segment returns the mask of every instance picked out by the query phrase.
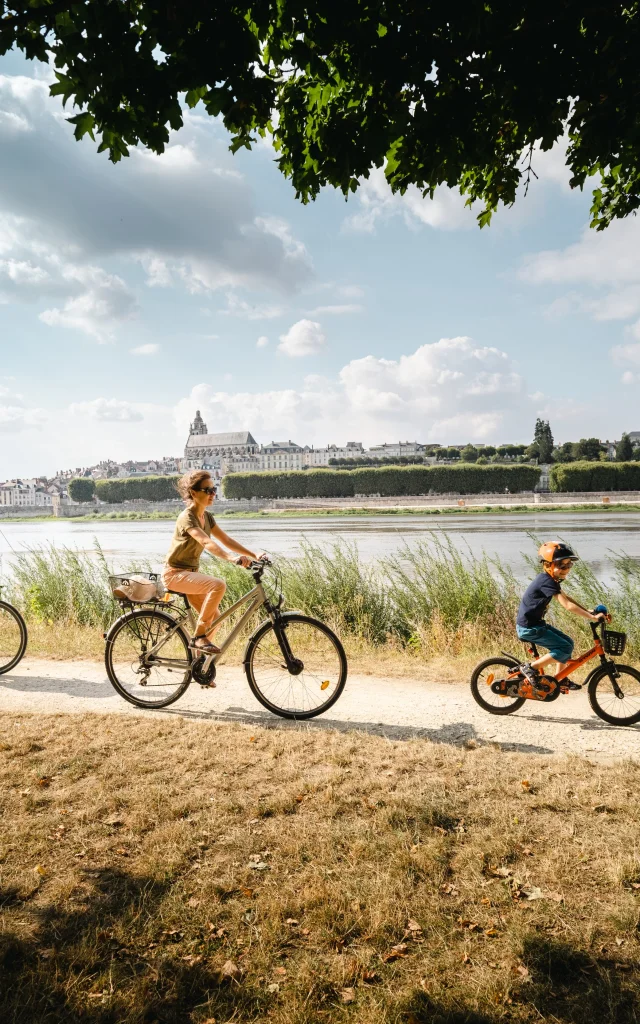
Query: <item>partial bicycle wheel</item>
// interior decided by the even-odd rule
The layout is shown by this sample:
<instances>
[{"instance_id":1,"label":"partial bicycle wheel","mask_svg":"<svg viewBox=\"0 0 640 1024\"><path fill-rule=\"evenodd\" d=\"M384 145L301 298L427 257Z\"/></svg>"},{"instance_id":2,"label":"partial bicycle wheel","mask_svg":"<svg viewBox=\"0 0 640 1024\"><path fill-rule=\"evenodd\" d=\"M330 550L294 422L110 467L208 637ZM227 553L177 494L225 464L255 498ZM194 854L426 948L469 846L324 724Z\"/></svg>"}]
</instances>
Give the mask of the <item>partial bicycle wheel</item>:
<instances>
[{"instance_id":1,"label":"partial bicycle wheel","mask_svg":"<svg viewBox=\"0 0 640 1024\"><path fill-rule=\"evenodd\" d=\"M519 664L514 660L504 657L499 657L486 660L475 668L471 678L471 692L477 703L488 713L496 715L507 715L513 713L523 706L525 699L499 693L500 686Z\"/></svg>"},{"instance_id":2,"label":"partial bicycle wheel","mask_svg":"<svg viewBox=\"0 0 640 1024\"><path fill-rule=\"evenodd\" d=\"M249 640L244 659L245 670L250 687L257 700L272 713L288 719L309 719L325 712L337 701L345 686L347 675L347 660L341 642L331 629L321 622L305 615L290 613L281 616L280 621L291 652L297 663L294 674L288 670L272 621L263 623Z\"/></svg>"},{"instance_id":3,"label":"partial bicycle wheel","mask_svg":"<svg viewBox=\"0 0 640 1024\"><path fill-rule=\"evenodd\" d=\"M144 708L163 708L177 700L186 690L191 679L192 654L186 636L181 628L176 629L176 619L161 610L139 609L124 615L113 624L106 637L105 664L110 682L123 698L136 706ZM157 651L150 653L159 644Z\"/></svg>"},{"instance_id":4,"label":"partial bicycle wheel","mask_svg":"<svg viewBox=\"0 0 640 1024\"><path fill-rule=\"evenodd\" d=\"M18 610L8 603L0 601L0 675L8 672L17 665L24 655L26 650L28 637L26 624Z\"/></svg>"},{"instance_id":5,"label":"partial bicycle wheel","mask_svg":"<svg viewBox=\"0 0 640 1024\"><path fill-rule=\"evenodd\" d=\"M640 672L630 666L616 665L617 675L615 685L608 668L604 666L593 674L588 684L588 695L590 704L594 712L604 721L613 725L633 725L640 721Z\"/></svg>"}]
</instances>

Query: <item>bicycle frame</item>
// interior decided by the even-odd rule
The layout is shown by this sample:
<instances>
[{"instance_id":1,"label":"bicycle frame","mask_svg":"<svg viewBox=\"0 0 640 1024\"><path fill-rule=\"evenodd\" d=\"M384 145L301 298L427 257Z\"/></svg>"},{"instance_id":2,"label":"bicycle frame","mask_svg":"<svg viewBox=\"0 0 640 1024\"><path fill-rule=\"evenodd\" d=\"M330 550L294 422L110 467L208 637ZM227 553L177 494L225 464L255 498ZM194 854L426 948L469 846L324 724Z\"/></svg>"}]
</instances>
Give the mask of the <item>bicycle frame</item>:
<instances>
[{"instance_id":1,"label":"bicycle frame","mask_svg":"<svg viewBox=\"0 0 640 1024\"><path fill-rule=\"evenodd\" d=\"M242 597L222 613L211 623L210 630L224 621L238 609L248 603L247 608L221 645L219 654L207 655L201 670L205 672L222 657L233 641L249 619L259 608L268 603L262 583L258 582L254 588ZM166 633L146 654L146 658L153 657L155 664L171 666L181 665L185 664L175 659L156 657L157 653L178 630L184 631L183 623L187 618L193 633L195 626L195 619L192 607L187 603L187 609L176 622L175 626Z\"/></svg>"}]
</instances>

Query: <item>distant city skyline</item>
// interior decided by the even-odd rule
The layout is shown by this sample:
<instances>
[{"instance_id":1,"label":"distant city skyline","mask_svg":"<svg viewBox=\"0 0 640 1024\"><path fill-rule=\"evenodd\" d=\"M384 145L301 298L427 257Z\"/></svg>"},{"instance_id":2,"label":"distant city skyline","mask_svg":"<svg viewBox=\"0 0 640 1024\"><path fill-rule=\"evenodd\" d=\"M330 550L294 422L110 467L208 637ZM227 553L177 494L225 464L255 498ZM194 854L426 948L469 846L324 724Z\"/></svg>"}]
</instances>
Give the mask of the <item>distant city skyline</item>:
<instances>
[{"instance_id":1,"label":"distant city skyline","mask_svg":"<svg viewBox=\"0 0 640 1024\"><path fill-rule=\"evenodd\" d=\"M591 436L615 438L634 425L640 379L640 218L629 217L599 234L588 229L590 195L570 191L561 149L534 154L535 180L527 196L481 231L459 195L441 188L432 202L410 189L404 197L391 195L378 169L347 202L329 188L304 208L274 165L274 152L261 142L252 154L231 155L221 125L194 108L162 158L138 150L114 167L88 138L77 144L59 99L47 96L52 70L11 52L0 60L0 478L50 473L60 466L179 453L196 407L214 432L250 429L263 440L289 436L319 447L330 440L360 439L367 446L398 437L443 443L529 441L537 415L550 420L557 442Z\"/></svg>"}]
</instances>

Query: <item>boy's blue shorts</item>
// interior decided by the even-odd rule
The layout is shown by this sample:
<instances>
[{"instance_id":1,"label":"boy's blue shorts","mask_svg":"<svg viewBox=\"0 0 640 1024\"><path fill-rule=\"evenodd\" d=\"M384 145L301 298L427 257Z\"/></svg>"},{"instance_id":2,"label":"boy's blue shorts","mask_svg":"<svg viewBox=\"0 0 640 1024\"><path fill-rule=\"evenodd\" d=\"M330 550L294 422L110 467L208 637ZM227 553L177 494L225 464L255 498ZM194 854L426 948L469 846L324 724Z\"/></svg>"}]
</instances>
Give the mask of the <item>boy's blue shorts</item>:
<instances>
[{"instance_id":1,"label":"boy's blue shorts","mask_svg":"<svg viewBox=\"0 0 640 1024\"><path fill-rule=\"evenodd\" d=\"M517 634L521 640L546 647L556 660L563 663L571 658L574 647L574 641L561 631L546 623L542 623L538 626L528 627L516 626Z\"/></svg>"}]
</instances>

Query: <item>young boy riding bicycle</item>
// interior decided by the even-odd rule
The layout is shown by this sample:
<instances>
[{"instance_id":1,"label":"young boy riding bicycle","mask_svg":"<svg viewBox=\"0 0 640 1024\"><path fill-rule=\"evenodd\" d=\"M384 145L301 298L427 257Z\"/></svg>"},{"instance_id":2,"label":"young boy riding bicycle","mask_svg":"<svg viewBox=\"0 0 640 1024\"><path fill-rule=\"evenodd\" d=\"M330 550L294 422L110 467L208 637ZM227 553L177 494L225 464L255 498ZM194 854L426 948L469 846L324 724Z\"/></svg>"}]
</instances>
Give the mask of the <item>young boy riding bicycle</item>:
<instances>
[{"instance_id":1,"label":"young boy riding bicycle","mask_svg":"<svg viewBox=\"0 0 640 1024\"><path fill-rule=\"evenodd\" d=\"M516 619L516 631L520 640L547 648L549 653L519 667L522 673L535 687L545 666L556 660L558 666L556 672L562 671L573 654L574 641L563 632L547 623L544 616L553 598L566 610L592 622L601 622L605 617L602 613L594 614L573 599L562 593L561 586L578 557L569 546L561 542L547 542L540 547L538 554L544 569L528 586L521 600ZM565 678L564 685L573 690L579 690L581 685Z\"/></svg>"}]
</instances>

